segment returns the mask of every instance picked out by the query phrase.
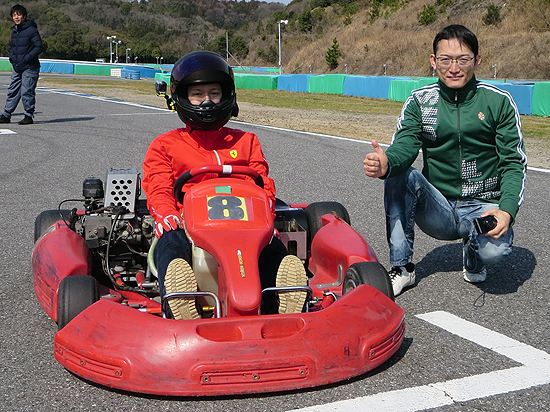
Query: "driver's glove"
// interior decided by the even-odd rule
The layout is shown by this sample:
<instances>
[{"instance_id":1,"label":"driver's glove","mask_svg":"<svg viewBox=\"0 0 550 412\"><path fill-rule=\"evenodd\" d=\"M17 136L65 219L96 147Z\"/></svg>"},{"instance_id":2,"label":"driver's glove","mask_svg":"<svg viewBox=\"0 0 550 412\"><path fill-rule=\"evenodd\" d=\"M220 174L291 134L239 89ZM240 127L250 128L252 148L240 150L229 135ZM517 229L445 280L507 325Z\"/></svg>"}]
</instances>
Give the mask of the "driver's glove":
<instances>
[{"instance_id":1,"label":"driver's glove","mask_svg":"<svg viewBox=\"0 0 550 412\"><path fill-rule=\"evenodd\" d=\"M155 232L155 237L160 238L165 231L176 230L174 229L183 228L181 220L178 216L174 215L168 215L156 223Z\"/></svg>"}]
</instances>

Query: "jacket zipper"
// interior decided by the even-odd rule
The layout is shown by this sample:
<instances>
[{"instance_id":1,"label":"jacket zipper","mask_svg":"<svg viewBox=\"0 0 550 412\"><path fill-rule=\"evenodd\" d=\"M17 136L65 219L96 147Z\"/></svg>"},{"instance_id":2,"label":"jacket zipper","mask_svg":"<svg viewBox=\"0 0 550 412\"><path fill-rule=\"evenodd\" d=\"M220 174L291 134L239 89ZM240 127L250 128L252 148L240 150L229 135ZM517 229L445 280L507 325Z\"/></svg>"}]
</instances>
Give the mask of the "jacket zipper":
<instances>
[{"instance_id":1,"label":"jacket zipper","mask_svg":"<svg viewBox=\"0 0 550 412\"><path fill-rule=\"evenodd\" d=\"M457 109L457 125L458 137L459 159L459 164L460 184L462 188L463 175L462 177L462 165L463 155L462 151L461 130L460 108L460 106L458 100L458 92L455 92L455 102ZM461 189L461 193L462 195L462 191Z\"/></svg>"},{"instance_id":2,"label":"jacket zipper","mask_svg":"<svg viewBox=\"0 0 550 412\"><path fill-rule=\"evenodd\" d=\"M216 157L217 161L218 166L219 165L222 165L222 163L219 155L216 150L212 150L212 151Z\"/></svg>"}]
</instances>

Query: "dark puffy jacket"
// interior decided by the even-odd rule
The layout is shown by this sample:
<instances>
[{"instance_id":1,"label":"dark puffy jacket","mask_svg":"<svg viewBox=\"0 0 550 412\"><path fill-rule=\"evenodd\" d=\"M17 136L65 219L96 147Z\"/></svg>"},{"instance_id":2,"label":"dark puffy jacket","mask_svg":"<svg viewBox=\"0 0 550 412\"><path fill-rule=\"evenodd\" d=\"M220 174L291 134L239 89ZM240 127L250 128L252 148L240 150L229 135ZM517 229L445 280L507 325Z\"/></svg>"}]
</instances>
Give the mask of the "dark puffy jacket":
<instances>
[{"instance_id":1,"label":"dark puffy jacket","mask_svg":"<svg viewBox=\"0 0 550 412\"><path fill-rule=\"evenodd\" d=\"M9 60L16 72L22 72L30 68L34 68L39 69L40 65L38 56L43 50L43 46L41 38L34 20L27 20L18 25L14 25L12 28L12 34L10 44L10 54Z\"/></svg>"}]
</instances>

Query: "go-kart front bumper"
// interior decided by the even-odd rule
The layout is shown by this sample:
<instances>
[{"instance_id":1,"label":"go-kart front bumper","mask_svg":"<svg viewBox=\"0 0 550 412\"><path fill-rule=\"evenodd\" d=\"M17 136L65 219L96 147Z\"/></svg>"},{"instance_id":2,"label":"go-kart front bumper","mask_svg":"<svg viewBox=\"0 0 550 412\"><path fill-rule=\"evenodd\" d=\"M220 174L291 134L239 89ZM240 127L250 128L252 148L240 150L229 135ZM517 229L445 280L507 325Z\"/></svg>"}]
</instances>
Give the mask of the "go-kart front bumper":
<instances>
[{"instance_id":1,"label":"go-kart front bumper","mask_svg":"<svg viewBox=\"0 0 550 412\"><path fill-rule=\"evenodd\" d=\"M325 309L314 312L288 315L271 315L177 321L148 314L108 300L100 300L77 316L54 337L55 357L65 368L83 378L111 388L142 393L173 396L206 396L281 391L318 386L348 379L374 369L393 355L401 345L404 335L404 311L380 292L369 286L361 285Z\"/></svg>"}]
</instances>

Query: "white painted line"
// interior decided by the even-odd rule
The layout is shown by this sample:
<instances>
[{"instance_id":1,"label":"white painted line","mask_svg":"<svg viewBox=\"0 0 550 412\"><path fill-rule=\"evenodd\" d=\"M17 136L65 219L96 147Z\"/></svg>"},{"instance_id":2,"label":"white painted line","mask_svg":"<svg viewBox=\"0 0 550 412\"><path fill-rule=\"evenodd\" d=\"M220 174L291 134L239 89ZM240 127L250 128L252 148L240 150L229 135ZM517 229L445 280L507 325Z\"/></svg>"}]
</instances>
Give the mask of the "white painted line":
<instances>
[{"instance_id":1,"label":"white painted line","mask_svg":"<svg viewBox=\"0 0 550 412\"><path fill-rule=\"evenodd\" d=\"M441 311L437 311L417 316L417 317L426 321L447 331L498 353L524 365L535 367L539 366L541 362L546 363L550 363L550 355L543 351L537 349L501 334L460 318L447 312Z\"/></svg>"},{"instance_id":2,"label":"white painted line","mask_svg":"<svg viewBox=\"0 0 550 412\"><path fill-rule=\"evenodd\" d=\"M44 87L37 87L38 90L42 91L73 96L86 98L94 100L104 101L114 103L137 107L152 109L162 111L166 111L171 112L167 109L149 105L130 102L114 98L110 98L92 95L90 94L76 92L59 89L50 88Z\"/></svg>"},{"instance_id":3,"label":"white painted line","mask_svg":"<svg viewBox=\"0 0 550 412\"><path fill-rule=\"evenodd\" d=\"M171 112L170 110L148 105L129 102L123 100L92 95L64 90L44 87L37 87L38 90L67 95L82 97L90 99L104 101L132 106L136 107L140 107L158 110L160 111ZM354 142L364 144L371 144L371 141L361 140L331 135L314 133L271 126L254 124L237 120L230 120L233 122L242 124L246 124L269 129L310 135L329 138L339 140ZM550 170L527 166L528 170L536 171L546 173L550 173ZM382 147L389 147L389 145L384 143L378 143Z\"/></svg>"},{"instance_id":4,"label":"white painted line","mask_svg":"<svg viewBox=\"0 0 550 412\"><path fill-rule=\"evenodd\" d=\"M338 136L311 132L303 131L272 126L267 125L263 125L245 122L233 119L232 118L231 122L237 123L260 127L263 128L281 131L294 132L292 133L304 134L313 136L324 137L333 139L365 144L371 144L371 140L367 141ZM389 147L389 144L379 143L379 145L385 147Z\"/></svg>"},{"instance_id":5,"label":"white painted line","mask_svg":"<svg viewBox=\"0 0 550 412\"><path fill-rule=\"evenodd\" d=\"M539 168L528 166L527 169L533 171L541 172L546 173L550 173L550 170L541 168Z\"/></svg>"},{"instance_id":6,"label":"white painted line","mask_svg":"<svg viewBox=\"0 0 550 412\"><path fill-rule=\"evenodd\" d=\"M0 135L14 134L18 134L16 132L9 129L0 129Z\"/></svg>"},{"instance_id":7,"label":"white painted line","mask_svg":"<svg viewBox=\"0 0 550 412\"><path fill-rule=\"evenodd\" d=\"M509 358L525 366L517 367L416 387L386 392L359 398L346 400L294 410L300 412L402 412L415 412L491 396L527 389L532 387L550 384L550 355L545 352L443 311L442 310L416 316L459 337L466 339Z\"/></svg>"},{"instance_id":8,"label":"white painted line","mask_svg":"<svg viewBox=\"0 0 550 412\"><path fill-rule=\"evenodd\" d=\"M427 385L442 391L454 402L463 402L507 393L527 389L536 386L544 385L550 383L550 376L548 371L544 372L539 368L533 368L526 366L522 366L473 376L459 379Z\"/></svg>"},{"instance_id":9,"label":"white painted line","mask_svg":"<svg viewBox=\"0 0 550 412\"><path fill-rule=\"evenodd\" d=\"M291 411L294 412L399 412L413 412L420 411L443 406L450 405L454 402L443 392L430 386L423 386L387 392L359 398L341 401L323 405L309 407Z\"/></svg>"},{"instance_id":10,"label":"white painted line","mask_svg":"<svg viewBox=\"0 0 550 412\"><path fill-rule=\"evenodd\" d=\"M362 140L331 135L315 133L283 128L272 126L255 124L236 120L231 120L232 122L250 125L274 130L285 131L296 133L322 137L338 140L348 141L363 144L371 144L371 140ZM533 171L545 173L550 173L550 169L537 168L529 166L528 165L527 169ZM381 147L389 147L389 144L382 143L378 142Z\"/></svg>"}]
</instances>

